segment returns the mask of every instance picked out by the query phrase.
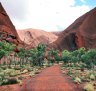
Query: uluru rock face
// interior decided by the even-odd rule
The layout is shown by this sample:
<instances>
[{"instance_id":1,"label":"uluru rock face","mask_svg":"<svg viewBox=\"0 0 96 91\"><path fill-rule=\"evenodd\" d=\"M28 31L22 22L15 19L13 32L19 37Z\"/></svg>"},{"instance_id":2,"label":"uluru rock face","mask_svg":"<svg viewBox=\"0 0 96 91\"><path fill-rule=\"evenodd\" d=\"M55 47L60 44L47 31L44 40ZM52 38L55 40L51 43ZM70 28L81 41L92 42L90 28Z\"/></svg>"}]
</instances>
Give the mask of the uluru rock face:
<instances>
[{"instance_id":1,"label":"uluru rock face","mask_svg":"<svg viewBox=\"0 0 96 91\"><path fill-rule=\"evenodd\" d=\"M19 30L17 31L19 36L21 40L25 42L27 44L31 46L29 47L36 47L39 43L48 44L49 44L57 40L58 36L57 36L54 34L50 32L47 32L43 30L35 29L29 28L31 29Z\"/></svg>"},{"instance_id":2,"label":"uluru rock face","mask_svg":"<svg viewBox=\"0 0 96 91\"><path fill-rule=\"evenodd\" d=\"M15 43L17 45L21 42L18 35L16 30L9 17L3 7L1 3L0 4L0 41L5 40L9 42Z\"/></svg>"},{"instance_id":3,"label":"uluru rock face","mask_svg":"<svg viewBox=\"0 0 96 91\"><path fill-rule=\"evenodd\" d=\"M81 47L85 47L86 49L95 48L96 48L96 8L94 8L94 9L88 12L82 16L80 17L72 24L60 34L58 38L55 42L50 45L50 46L60 50L68 49L69 50L73 50L77 49Z\"/></svg>"}]
</instances>

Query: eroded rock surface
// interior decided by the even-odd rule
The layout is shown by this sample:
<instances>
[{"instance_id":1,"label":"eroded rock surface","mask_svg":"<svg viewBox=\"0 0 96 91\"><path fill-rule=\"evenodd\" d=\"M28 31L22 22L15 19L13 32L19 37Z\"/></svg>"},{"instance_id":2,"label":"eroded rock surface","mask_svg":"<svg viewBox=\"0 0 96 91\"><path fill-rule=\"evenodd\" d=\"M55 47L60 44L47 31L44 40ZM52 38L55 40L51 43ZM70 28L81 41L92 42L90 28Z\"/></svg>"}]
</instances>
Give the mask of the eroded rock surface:
<instances>
[{"instance_id":1,"label":"eroded rock surface","mask_svg":"<svg viewBox=\"0 0 96 91\"><path fill-rule=\"evenodd\" d=\"M1 3L0 4L0 40L4 40L3 39L8 41L9 39L9 41L19 42L19 38L15 28L10 19L3 7ZM16 40L17 40L18 41L16 41ZM16 43L16 44L17 44L18 43Z\"/></svg>"},{"instance_id":2,"label":"eroded rock surface","mask_svg":"<svg viewBox=\"0 0 96 91\"><path fill-rule=\"evenodd\" d=\"M85 47L87 49L92 48L96 48L96 8L94 8L94 9L88 12L82 16L80 17L72 24L59 35L59 37L55 42L50 45L51 47L61 50L67 49L69 50L73 50L77 49L81 47Z\"/></svg>"},{"instance_id":3,"label":"eroded rock surface","mask_svg":"<svg viewBox=\"0 0 96 91\"><path fill-rule=\"evenodd\" d=\"M21 40L25 42L27 44L31 46L29 47L36 47L39 43L48 44L49 44L57 40L58 36L57 36L54 34L50 32L48 32L41 30L37 29L33 29L29 28L31 29L19 30L17 31L19 36Z\"/></svg>"},{"instance_id":4,"label":"eroded rock surface","mask_svg":"<svg viewBox=\"0 0 96 91\"><path fill-rule=\"evenodd\" d=\"M8 15L4 9L1 3L0 4L0 41L5 40L5 41L13 43L17 45L17 47L20 45L21 41L14 26L11 21Z\"/></svg>"}]
</instances>

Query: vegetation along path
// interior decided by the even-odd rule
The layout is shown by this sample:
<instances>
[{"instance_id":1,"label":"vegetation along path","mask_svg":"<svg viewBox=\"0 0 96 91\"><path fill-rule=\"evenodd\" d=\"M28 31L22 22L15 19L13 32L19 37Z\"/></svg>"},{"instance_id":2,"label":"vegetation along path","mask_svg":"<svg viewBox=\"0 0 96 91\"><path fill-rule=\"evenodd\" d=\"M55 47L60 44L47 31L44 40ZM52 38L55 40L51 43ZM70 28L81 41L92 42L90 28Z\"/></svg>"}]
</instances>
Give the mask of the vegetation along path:
<instances>
[{"instance_id":1,"label":"vegetation along path","mask_svg":"<svg viewBox=\"0 0 96 91\"><path fill-rule=\"evenodd\" d=\"M47 68L44 70L39 74L35 77L28 81L26 81L26 83L22 86L21 91L82 91L80 90L79 90L78 86L75 85L77 84L72 83L70 79L66 76L63 75L60 69L60 66L58 65L54 65L54 66Z\"/></svg>"}]
</instances>

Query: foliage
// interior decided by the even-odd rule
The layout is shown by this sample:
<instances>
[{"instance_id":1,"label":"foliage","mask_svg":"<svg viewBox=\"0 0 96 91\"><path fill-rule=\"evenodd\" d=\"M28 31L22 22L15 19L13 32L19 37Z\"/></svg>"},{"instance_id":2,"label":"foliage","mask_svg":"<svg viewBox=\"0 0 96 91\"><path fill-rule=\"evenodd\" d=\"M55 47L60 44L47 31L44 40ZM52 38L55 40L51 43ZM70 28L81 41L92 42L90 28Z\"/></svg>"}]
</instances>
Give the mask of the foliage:
<instances>
[{"instance_id":1,"label":"foliage","mask_svg":"<svg viewBox=\"0 0 96 91\"><path fill-rule=\"evenodd\" d=\"M91 49L87 51L86 52L85 48L81 48L72 52L67 51L69 50L64 50L62 53L62 59L64 62L65 63L74 63L75 65L76 67L76 65L81 67L82 70L85 68L91 69L92 67L93 69L96 64L96 49Z\"/></svg>"},{"instance_id":2,"label":"foliage","mask_svg":"<svg viewBox=\"0 0 96 91\"><path fill-rule=\"evenodd\" d=\"M42 66L43 64L44 59L45 55L45 51L46 47L44 44L40 44L36 47L38 48L34 48L28 51L29 55L29 58L28 59L31 63L31 65L36 66Z\"/></svg>"},{"instance_id":3,"label":"foliage","mask_svg":"<svg viewBox=\"0 0 96 91\"><path fill-rule=\"evenodd\" d=\"M95 80L95 75L93 74L91 74L90 77L91 80Z\"/></svg>"},{"instance_id":4,"label":"foliage","mask_svg":"<svg viewBox=\"0 0 96 91\"><path fill-rule=\"evenodd\" d=\"M51 49L48 53L48 59L51 63L55 63L54 62L59 60L59 58L58 51L53 49Z\"/></svg>"},{"instance_id":5,"label":"foliage","mask_svg":"<svg viewBox=\"0 0 96 91\"><path fill-rule=\"evenodd\" d=\"M67 63L70 62L71 58L71 54L68 50L64 50L62 53L62 60L65 62L63 63Z\"/></svg>"},{"instance_id":6,"label":"foliage","mask_svg":"<svg viewBox=\"0 0 96 91\"><path fill-rule=\"evenodd\" d=\"M72 52L71 51L72 62L76 63L82 60L82 55L86 54L85 53L85 48L81 48L77 50L76 50Z\"/></svg>"},{"instance_id":7,"label":"foliage","mask_svg":"<svg viewBox=\"0 0 96 91\"><path fill-rule=\"evenodd\" d=\"M1 41L3 42L0 42L0 59L6 55L7 55L12 51L13 51L15 47L16 46L12 44L5 41Z\"/></svg>"},{"instance_id":8,"label":"foliage","mask_svg":"<svg viewBox=\"0 0 96 91\"><path fill-rule=\"evenodd\" d=\"M84 63L85 63L87 68L91 69L92 67L93 69L95 64L96 66L96 49L92 49L88 50L83 56L82 54L82 59Z\"/></svg>"},{"instance_id":9,"label":"foliage","mask_svg":"<svg viewBox=\"0 0 96 91\"><path fill-rule=\"evenodd\" d=\"M21 48L19 53L17 54L20 58L20 65L23 65L25 61L24 60L27 56L27 51L23 48Z\"/></svg>"},{"instance_id":10,"label":"foliage","mask_svg":"<svg viewBox=\"0 0 96 91\"><path fill-rule=\"evenodd\" d=\"M79 77L75 77L75 78L74 82L78 84L81 83L81 79Z\"/></svg>"},{"instance_id":11,"label":"foliage","mask_svg":"<svg viewBox=\"0 0 96 91\"><path fill-rule=\"evenodd\" d=\"M85 91L95 91L94 88L94 87L92 83L87 83L86 85L85 83L84 90Z\"/></svg>"}]
</instances>

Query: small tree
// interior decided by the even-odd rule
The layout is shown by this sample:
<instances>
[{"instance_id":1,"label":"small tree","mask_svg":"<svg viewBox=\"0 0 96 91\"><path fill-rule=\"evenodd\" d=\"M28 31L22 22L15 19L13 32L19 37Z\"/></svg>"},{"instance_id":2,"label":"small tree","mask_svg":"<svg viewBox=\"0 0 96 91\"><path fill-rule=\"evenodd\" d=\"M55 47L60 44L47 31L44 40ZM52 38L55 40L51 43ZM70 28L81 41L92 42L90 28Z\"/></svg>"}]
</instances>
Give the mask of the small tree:
<instances>
[{"instance_id":1,"label":"small tree","mask_svg":"<svg viewBox=\"0 0 96 91\"><path fill-rule=\"evenodd\" d=\"M10 53L11 52L15 49L15 45L14 45L11 43L5 42L7 41L4 41L0 42L0 60L5 56L7 55L7 57Z\"/></svg>"},{"instance_id":2,"label":"small tree","mask_svg":"<svg viewBox=\"0 0 96 91\"><path fill-rule=\"evenodd\" d=\"M52 63L54 63L57 59L58 55L58 51L57 50L53 50L53 49L49 51L48 54L48 60Z\"/></svg>"},{"instance_id":3,"label":"small tree","mask_svg":"<svg viewBox=\"0 0 96 91\"><path fill-rule=\"evenodd\" d=\"M30 55L28 59L30 60L32 66L42 66L43 64L44 59L45 55L45 51L46 47L44 44L39 44L37 47L30 50L29 51L29 55Z\"/></svg>"},{"instance_id":4,"label":"small tree","mask_svg":"<svg viewBox=\"0 0 96 91\"><path fill-rule=\"evenodd\" d=\"M19 53L18 54L19 58L20 56L20 66L22 66L25 62L27 60L23 60L25 59L27 55L27 51L23 48L21 48Z\"/></svg>"},{"instance_id":5,"label":"small tree","mask_svg":"<svg viewBox=\"0 0 96 91\"><path fill-rule=\"evenodd\" d=\"M82 59L84 63L85 63L87 68L91 69L92 67L93 69L95 64L96 66L96 49L92 49L88 50L83 56L82 54Z\"/></svg>"},{"instance_id":6,"label":"small tree","mask_svg":"<svg viewBox=\"0 0 96 91\"><path fill-rule=\"evenodd\" d=\"M37 57L38 55L38 65L41 66L43 65L43 63L45 55L46 45L42 44L39 44L37 47L38 53Z\"/></svg>"},{"instance_id":7,"label":"small tree","mask_svg":"<svg viewBox=\"0 0 96 91\"><path fill-rule=\"evenodd\" d=\"M64 50L62 53L62 60L65 62L63 63L67 63L71 62L71 52L67 51L69 50Z\"/></svg>"}]
</instances>

